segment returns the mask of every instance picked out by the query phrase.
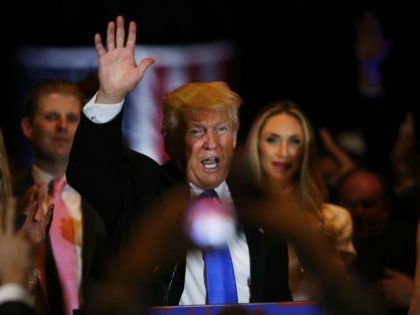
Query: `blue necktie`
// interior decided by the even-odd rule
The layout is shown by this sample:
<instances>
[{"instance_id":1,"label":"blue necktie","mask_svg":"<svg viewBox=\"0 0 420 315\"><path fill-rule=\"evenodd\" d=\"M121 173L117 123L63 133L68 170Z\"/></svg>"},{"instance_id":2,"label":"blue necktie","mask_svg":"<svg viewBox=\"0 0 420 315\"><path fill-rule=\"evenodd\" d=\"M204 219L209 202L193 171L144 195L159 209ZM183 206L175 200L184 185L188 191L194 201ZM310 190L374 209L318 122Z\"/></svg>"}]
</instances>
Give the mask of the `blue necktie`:
<instances>
[{"instance_id":1,"label":"blue necktie","mask_svg":"<svg viewBox=\"0 0 420 315\"><path fill-rule=\"evenodd\" d=\"M205 282L207 290L207 304L234 304L238 303L235 277L231 257L227 244L223 246L215 248L204 249L203 254L205 265ZM200 196L202 197L219 198L217 194L214 190L205 190Z\"/></svg>"}]
</instances>

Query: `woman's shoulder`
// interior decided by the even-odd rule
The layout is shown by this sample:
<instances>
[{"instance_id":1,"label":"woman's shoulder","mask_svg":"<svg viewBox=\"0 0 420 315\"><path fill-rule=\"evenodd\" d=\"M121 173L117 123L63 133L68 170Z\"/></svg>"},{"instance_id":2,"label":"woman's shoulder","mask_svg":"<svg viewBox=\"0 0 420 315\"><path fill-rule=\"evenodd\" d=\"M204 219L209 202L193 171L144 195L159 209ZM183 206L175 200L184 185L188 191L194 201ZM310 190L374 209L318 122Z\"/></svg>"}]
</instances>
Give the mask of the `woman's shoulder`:
<instances>
[{"instance_id":1,"label":"woman's shoulder","mask_svg":"<svg viewBox=\"0 0 420 315\"><path fill-rule=\"evenodd\" d=\"M335 246L337 250L346 254L344 258L347 263L353 260L356 255L356 251L353 244L352 240L353 230L353 223L350 212L345 208L341 206L329 203L323 203L323 218L325 227L330 231L334 231L335 239Z\"/></svg>"},{"instance_id":2,"label":"woman's shoulder","mask_svg":"<svg viewBox=\"0 0 420 315\"><path fill-rule=\"evenodd\" d=\"M329 226L334 226L337 228L344 225L352 224L351 215L349 211L345 208L341 206L335 204L329 203L324 203L322 209L323 219L325 224Z\"/></svg>"}]
</instances>

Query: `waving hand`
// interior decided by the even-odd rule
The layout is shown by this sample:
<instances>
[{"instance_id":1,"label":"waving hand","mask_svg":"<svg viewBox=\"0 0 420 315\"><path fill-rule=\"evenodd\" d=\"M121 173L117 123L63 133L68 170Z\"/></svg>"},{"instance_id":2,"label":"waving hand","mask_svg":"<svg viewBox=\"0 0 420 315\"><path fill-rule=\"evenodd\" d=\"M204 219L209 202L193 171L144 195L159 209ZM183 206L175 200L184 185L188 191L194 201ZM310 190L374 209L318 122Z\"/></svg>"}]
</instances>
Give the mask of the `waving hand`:
<instances>
[{"instance_id":1,"label":"waving hand","mask_svg":"<svg viewBox=\"0 0 420 315\"><path fill-rule=\"evenodd\" d=\"M131 21L128 26L128 35L125 34L124 19L122 16L118 16L115 21L108 22L105 47L100 34L95 34L94 40L98 58L100 87L97 96L96 102L105 104L112 103L117 103L123 100L128 93L140 82L145 72L155 61L153 58L144 58L137 64L135 58L135 53L136 35L137 27L135 22Z\"/></svg>"}]
</instances>

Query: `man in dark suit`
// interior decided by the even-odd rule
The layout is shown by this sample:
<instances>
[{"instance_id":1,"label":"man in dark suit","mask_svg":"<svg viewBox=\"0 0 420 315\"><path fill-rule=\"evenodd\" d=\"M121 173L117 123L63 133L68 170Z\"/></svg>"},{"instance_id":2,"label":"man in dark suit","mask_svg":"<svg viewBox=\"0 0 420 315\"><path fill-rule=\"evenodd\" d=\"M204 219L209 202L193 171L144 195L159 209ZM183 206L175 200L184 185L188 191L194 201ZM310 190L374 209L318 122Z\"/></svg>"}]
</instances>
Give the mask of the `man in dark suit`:
<instances>
[{"instance_id":1,"label":"man in dark suit","mask_svg":"<svg viewBox=\"0 0 420 315\"><path fill-rule=\"evenodd\" d=\"M192 197L198 196L205 190L214 189L222 201L234 203L235 198L228 185L228 177L236 142L239 125L238 110L241 103L240 97L223 82L191 83L182 86L165 96L163 102L163 121L162 132L166 151L172 159L168 164L161 166L149 157L125 148L121 133L122 109L124 98L141 80L147 68L155 62L152 58L145 58L137 65L135 58L136 23L130 22L126 38L123 19L120 15L115 21L108 24L106 46L104 47L99 33L95 37L95 44L99 60L99 90L83 109L83 115L74 139L67 171L67 179L100 213L104 221L109 241L117 251L126 241L133 229L135 221L146 214L149 206L171 188L180 183L187 187ZM285 241L271 242L261 227L244 225L228 245L232 258L239 303L279 301L291 300L288 284L287 248ZM153 292L152 305L184 305L207 304L204 274L204 263L201 249L188 251L177 260L170 263L168 268L158 264L152 280L159 288Z\"/></svg>"},{"instance_id":2,"label":"man in dark suit","mask_svg":"<svg viewBox=\"0 0 420 315\"><path fill-rule=\"evenodd\" d=\"M25 198L24 192L35 183L46 191L54 180L64 178L75 131L80 120L80 110L85 100L84 95L76 84L60 79L51 79L37 82L27 94L24 101L21 125L24 135L32 143L34 163L29 172L15 185L15 195L21 200ZM64 276L58 272L58 254L53 252L52 241L52 233L56 233L51 229L46 241L39 252L37 259L37 266L40 273L36 304L40 309L48 314L63 314L72 315L73 308L82 308L85 301L99 282L101 269L105 253L105 231L102 220L86 201L81 198L80 194L69 185L65 184L61 193L61 197L70 214L69 219L63 222L54 222L55 214L52 225L59 224L63 235L72 243L76 254L74 268L76 275L74 293L78 298L71 307L66 307L68 298L63 289ZM48 202L48 197L44 200Z\"/></svg>"}]
</instances>

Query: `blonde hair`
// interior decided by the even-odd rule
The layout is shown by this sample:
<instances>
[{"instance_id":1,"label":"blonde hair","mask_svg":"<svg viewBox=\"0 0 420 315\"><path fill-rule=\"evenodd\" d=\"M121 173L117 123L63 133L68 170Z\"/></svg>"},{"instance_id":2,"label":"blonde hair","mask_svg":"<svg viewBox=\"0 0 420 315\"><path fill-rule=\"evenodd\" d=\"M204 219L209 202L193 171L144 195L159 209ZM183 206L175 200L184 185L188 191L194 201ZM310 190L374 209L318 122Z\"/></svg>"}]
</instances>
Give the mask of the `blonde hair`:
<instances>
[{"instance_id":1,"label":"blonde hair","mask_svg":"<svg viewBox=\"0 0 420 315\"><path fill-rule=\"evenodd\" d=\"M163 101L163 116L162 133L165 145L165 149L171 158L175 159L178 163L182 163L182 153L179 152L179 148L185 147L183 141L185 134L185 117L187 113L198 111L228 112L231 125L234 130L238 130L239 126L239 108L242 102L240 96L231 90L227 84L219 81L214 82L191 82L183 85L164 96Z\"/></svg>"},{"instance_id":2,"label":"blonde hair","mask_svg":"<svg viewBox=\"0 0 420 315\"><path fill-rule=\"evenodd\" d=\"M3 205L8 205L10 200L12 196L12 189L11 176L9 167L8 158L5 147L3 134L0 128L0 200Z\"/></svg>"},{"instance_id":3,"label":"blonde hair","mask_svg":"<svg viewBox=\"0 0 420 315\"><path fill-rule=\"evenodd\" d=\"M287 114L295 118L300 124L302 128L304 141L303 146L303 153L300 167L294 178L294 185L301 203L302 208L318 217L322 216L322 205L326 197L327 190L321 174L317 165L318 157L314 133L311 125L308 119L297 103L290 100L282 100L270 104L262 110L253 123L246 141L245 148L245 158L248 169L252 177L256 181L259 186L263 185L265 174L261 165L259 150L259 141L261 136L261 132L268 119L276 115L283 113Z\"/></svg>"}]
</instances>

